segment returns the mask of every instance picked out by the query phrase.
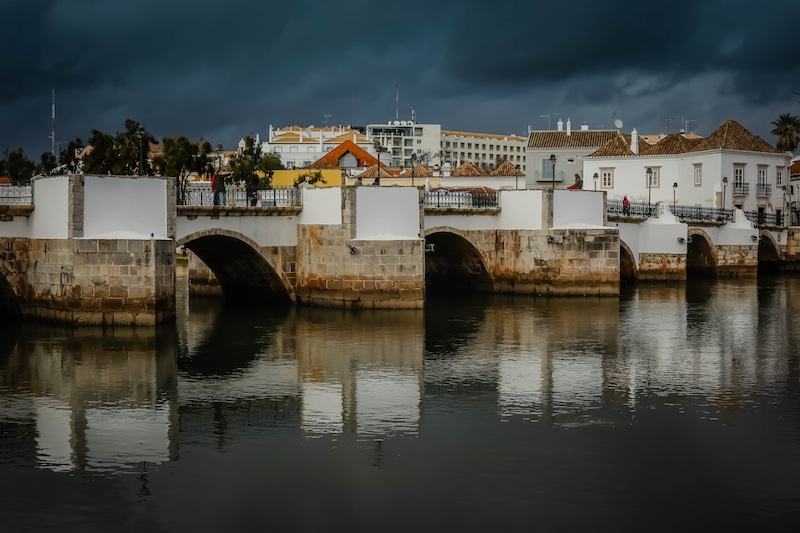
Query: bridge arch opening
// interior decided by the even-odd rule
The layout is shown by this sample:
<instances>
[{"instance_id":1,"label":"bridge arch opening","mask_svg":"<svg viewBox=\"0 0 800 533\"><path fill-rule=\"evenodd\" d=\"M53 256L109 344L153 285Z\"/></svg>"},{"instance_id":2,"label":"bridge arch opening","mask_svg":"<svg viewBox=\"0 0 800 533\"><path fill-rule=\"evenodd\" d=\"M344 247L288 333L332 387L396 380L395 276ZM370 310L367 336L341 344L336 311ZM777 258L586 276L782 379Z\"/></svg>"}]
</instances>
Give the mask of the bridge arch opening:
<instances>
[{"instance_id":1,"label":"bridge arch opening","mask_svg":"<svg viewBox=\"0 0 800 533\"><path fill-rule=\"evenodd\" d=\"M716 277L717 273L717 264L715 252L708 235L702 231L690 231L688 237L686 263L686 268L687 276L698 277Z\"/></svg>"},{"instance_id":2,"label":"bridge arch opening","mask_svg":"<svg viewBox=\"0 0 800 533\"><path fill-rule=\"evenodd\" d=\"M249 243L243 240L229 235L216 234L184 239L181 243L198 257L215 275L227 302L264 305L287 304L291 302L291 296L288 284L269 262Z\"/></svg>"},{"instance_id":3,"label":"bridge arch opening","mask_svg":"<svg viewBox=\"0 0 800 533\"><path fill-rule=\"evenodd\" d=\"M758 273L773 273L780 270L780 256L777 245L770 233L765 232L760 235L758 247Z\"/></svg>"},{"instance_id":4,"label":"bridge arch opening","mask_svg":"<svg viewBox=\"0 0 800 533\"><path fill-rule=\"evenodd\" d=\"M0 317L7 318L7 317L16 318L21 317L21 312L19 302L15 294L14 294L11 286L7 279L0 273Z\"/></svg>"},{"instance_id":5,"label":"bridge arch opening","mask_svg":"<svg viewBox=\"0 0 800 533\"><path fill-rule=\"evenodd\" d=\"M474 245L465 238L455 233L446 231L437 231L426 236L425 270L426 292L492 292L494 288L492 279L481 255Z\"/></svg>"},{"instance_id":6,"label":"bridge arch opening","mask_svg":"<svg viewBox=\"0 0 800 533\"><path fill-rule=\"evenodd\" d=\"M631 284L636 282L636 278L637 272L635 259L633 254L628 245L621 241L620 242L620 284Z\"/></svg>"}]
</instances>

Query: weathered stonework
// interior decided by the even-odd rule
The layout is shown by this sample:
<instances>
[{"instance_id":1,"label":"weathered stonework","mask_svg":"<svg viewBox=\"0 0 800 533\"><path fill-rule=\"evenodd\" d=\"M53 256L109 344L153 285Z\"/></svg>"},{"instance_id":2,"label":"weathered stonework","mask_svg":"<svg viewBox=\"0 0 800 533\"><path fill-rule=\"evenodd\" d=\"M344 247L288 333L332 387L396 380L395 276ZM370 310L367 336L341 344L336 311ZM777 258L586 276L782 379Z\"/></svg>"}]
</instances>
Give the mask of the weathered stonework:
<instances>
[{"instance_id":1,"label":"weathered stonework","mask_svg":"<svg viewBox=\"0 0 800 533\"><path fill-rule=\"evenodd\" d=\"M687 258L686 254L641 253L639 257L638 281L680 281L688 279L686 270Z\"/></svg>"},{"instance_id":2,"label":"weathered stonework","mask_svg":"<svg viewBox=\"0 0 800 533\"><path fill-rule=\"evenodd\" d=\"M717 260L717 275L724 277L751 277L757 275L758 267L758 244L753 245L715 245L714 247Z\"/></svg>"},{"instance_id":3,"label":"weathered stonework","mask_svg":"<svg viewBox=\"0 0 800 533\"><path fill-rule=\"evenodd\" d=\"M800 228L796 227L790 227L788 230L787 240L784 249L783 260L784 258L783 268L788 271L800 271Z\"/></svg>"},{"instance_id":4,"label":"weathered stonework","mask_svg":"<svg viewBox=\"0 0 800 533\"><path fill-rule=\"evenodd\" d=\"M406 240L356 240L356 188L347 187L342 190L342 203L343 223L339 225L298 225L296 288L297 302L303 304L351 309L400 308L422 308L424 303L424 256L422 239Z\"/></svg>"}]
</instances>

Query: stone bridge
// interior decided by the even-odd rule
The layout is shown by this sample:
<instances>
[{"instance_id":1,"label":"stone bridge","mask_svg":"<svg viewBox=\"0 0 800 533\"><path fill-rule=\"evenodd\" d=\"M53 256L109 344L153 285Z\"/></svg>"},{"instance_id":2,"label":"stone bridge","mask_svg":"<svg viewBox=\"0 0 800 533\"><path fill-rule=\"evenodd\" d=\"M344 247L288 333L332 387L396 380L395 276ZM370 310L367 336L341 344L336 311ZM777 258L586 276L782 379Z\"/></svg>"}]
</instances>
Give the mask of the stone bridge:
<instances>
[{"instance_id":1,"label":"stone bridge","mask_svg":"<svg viewBox=\"0 0 800 533\"><path fill-rule=\"evenodd\" d=\"M702 226L679 220L661 206L658 217L647 220L607 215L605 196L602 192L558 190L500 190L495 205L440 207L427 201L427 192L413 187L342 187L302 189L298 205L258 207L232 206L176 206L173 178L82 176L35 177L31 205L0 206L0 309L12 314L74 324L148 325L172 319L175 314L175 248L186 247L190 252L190 282L193 293L221 291L230 300L253 300L263 303L293 303L348 308L418 308L424 305L426 291L467 290L536 295L618 295L620 278L629 275L643 279L684 279L687 273L753 274L760 264L797 259L798 239L792 228L756 230L746 219Z\"/></svg>"}]
</instances>

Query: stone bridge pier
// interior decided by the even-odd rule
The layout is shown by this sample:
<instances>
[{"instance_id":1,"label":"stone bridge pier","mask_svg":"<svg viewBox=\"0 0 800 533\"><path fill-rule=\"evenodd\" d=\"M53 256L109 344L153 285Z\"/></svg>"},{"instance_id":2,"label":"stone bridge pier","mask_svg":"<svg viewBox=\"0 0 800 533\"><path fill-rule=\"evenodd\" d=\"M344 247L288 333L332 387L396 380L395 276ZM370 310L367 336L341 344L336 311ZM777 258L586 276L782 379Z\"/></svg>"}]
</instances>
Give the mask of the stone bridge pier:
<instances>
[{"instance_id":1,"label":"stone bridge pier","mask_svg":"<svg viewBox=\"0 0 800 533\"><path fill-rule=\"evenodd\" d=\"M32 184L34 207L25 213L7 214L0 223L0 303L3 311L19 316L75 325L83 324L108 326L151 325L175 319L174 244L170 234L174 232L175 206L169 199L174 198L174 180L167 178L71 175L34 178Z\"/></svg>"}]
</instances>

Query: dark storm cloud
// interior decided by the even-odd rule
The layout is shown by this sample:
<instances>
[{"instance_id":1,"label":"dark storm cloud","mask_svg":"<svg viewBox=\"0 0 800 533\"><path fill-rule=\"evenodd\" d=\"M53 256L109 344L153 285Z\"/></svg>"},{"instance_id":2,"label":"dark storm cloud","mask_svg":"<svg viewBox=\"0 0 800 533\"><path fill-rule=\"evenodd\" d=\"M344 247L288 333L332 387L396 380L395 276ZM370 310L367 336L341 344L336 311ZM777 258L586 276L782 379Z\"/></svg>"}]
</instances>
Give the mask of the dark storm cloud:
<instances>
[{"instance_id":1,"label":"dark storm cloud","mask_svg":"<svg viewBox=\"0 0 800 533\"><path fill-rule=\"evenodd\" d=\"M545 127L539 115L559 111L561 116L608 127L612 111L625 115L626 123L657 131L661 117L693 116L707 135L726 118L735 118L763 137L779 112L799 112L792 90L800 88L800 53L793 42L792 26L800 11L793 0L764 3L678 0L668 3L576 0L569 2L447 0L391 2L297 0L289 2L150 0L0 0L0 19L3 23L0 95L0 148L23 146L30 155L49 149L51 88L58 92L57 141L89 136L90 130L119 131L127 117L138 121L157 136L181 134L231 146L244 134L266 134L268 125L384 122L398 113L408 119L412 106L421 122L440 122L446 129L520 134L528 124Z\"/></svg>"}]
</instances>

